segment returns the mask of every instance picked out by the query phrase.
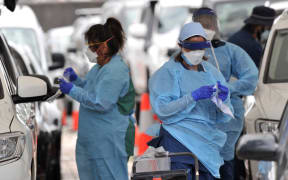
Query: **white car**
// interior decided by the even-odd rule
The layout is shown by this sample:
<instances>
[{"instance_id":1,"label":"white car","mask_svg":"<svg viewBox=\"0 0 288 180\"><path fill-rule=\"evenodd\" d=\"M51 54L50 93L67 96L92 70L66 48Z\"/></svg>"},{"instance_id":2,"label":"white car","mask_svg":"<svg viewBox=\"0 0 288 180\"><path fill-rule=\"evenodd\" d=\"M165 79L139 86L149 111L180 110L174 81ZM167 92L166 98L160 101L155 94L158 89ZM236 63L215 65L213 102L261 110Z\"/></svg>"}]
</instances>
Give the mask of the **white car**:
<instances>
[{"instance_id":1,"label":"white car","mask_svg":"<svg viewBox=\"0 0 288 180\"><path fill-rule=\"evenodd\" d=\"M51 86L47 78L43 77L19 76L14 60L3 35L0 32L0 110L0 118L1 122L0 131L0 169L1 179L10 180L36 180L37 158L37 124L35 118L35 107L30 103L43 100L48 98L47 94L51 92Z\"/></svg>"},{"instance_id":2,"label":"white car","mask_svg":"<svg viewBox=\"0 0 288 180\"><path fill-rule=\"evenodd\" d=\"M64 67L64 56L57 54L53 54L52 58L47 46L44 32L41 27L35 14L31 8L27 6L17 6L14 12L12 13L2 8L0 19L0 31L3 32L8 41L11 42L19 47L28 48L31 55L29 57L36 73L48 76L51 83L55 76L61 75L55 71L50 71L52 70ZM50 104L46 102L39 103L41 113L42 121L38 122L39 129L38 140L38 156L37 163L38 165L37 176L41 177L45 176L48 177L53 176L53 179L60 179L60 149L62 126L62 114L61 110L63 105L61 101L57 100Z\"/></svg>"},{"instance_id":3,"label":"white car","mask_svg":"<svg viewBox=\"0 0 288 180\"><path fill-rule=\"evenodd\" d=\"M286 103L288 99L288 53L287 49L288 43L288 9L287 9L275 20L269 35L262 61L259 72L259 81L254 97L250 96L245 103L248 110L246 113L245 122L245 132L248 134L258 133L277 132L280 118ZM246 161L247 168L251 170L250 171L253 179L257 179L258 171L258 162L254 161Z\"/></svg>"}]
</instances>

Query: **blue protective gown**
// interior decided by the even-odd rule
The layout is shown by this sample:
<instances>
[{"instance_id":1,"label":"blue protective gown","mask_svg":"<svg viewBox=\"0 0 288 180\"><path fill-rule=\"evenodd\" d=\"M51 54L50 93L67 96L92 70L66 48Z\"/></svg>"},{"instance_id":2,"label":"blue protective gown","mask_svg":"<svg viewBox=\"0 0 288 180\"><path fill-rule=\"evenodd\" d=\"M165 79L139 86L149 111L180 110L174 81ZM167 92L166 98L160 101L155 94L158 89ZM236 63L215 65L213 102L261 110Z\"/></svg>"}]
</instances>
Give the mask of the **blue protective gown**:
<instances>
[{"instance_id":1,"label":"blue protective gown","mask_svg":"<svg viewBox=\"0 0 288 180\"><path fill-rule=\"evenodd\" d=\"M110 61L102 67L96 64L88 73L84 80L78 77L76 81L72 82L75 84L68 95L79 102L80 102L78 138L77 140L76 155L77 165L80 177L81 180L91 179L96 180L101 179L128 180L127 165L128 156L125 144L127 139L127 130L129 125L129 114L120 112L120 108L118 101L128 93L131 86L131 82L127 65L123 61L119 55L114 55ZM134 104L134 99L131 99L132 103L132 108Z\"/></svg>"},{"instance_id":2,"label":"blue protective gown","mask_svg":"<svg viewBox=\"0 0 288 180\"><path fill-rule=\"evenodd\" d=\"M215 127L220 122L228 122L231 118L220 111L213 102L209 99L194 101L191 95L191 92L205 85L215 85L219 81L226 86L226 82L222 74L214 67L210 63L206 62L201 63L205 71L200 72L185 69L183 65L172 58L159 69L153 75L149 80L150 100L153 110L163 122L163 128L171 134L176 139L197 156L201 162L209 171L214 177L219 177L219 167L223 164L223 160L219 153L226 140L226 134ZM225 102L233 111L233 109L230 103L230 94Z\"/></svg>"},{"instance_id":3,"label":"blue protective gown","mask_svg":"<svg viewBox=\"0 0 288 180\"><path fill-rule=\"evenodd\" d=\"M258 79L258 70L253 61L250 57L243 49L238 46L231 43L222 41L222 45L214 47L215 54L219 64L220 70L225 78L228 84L229 89L231 94L231 102L233 106L235 119L233 119L227 123L220 123L219 128L227 133L227 140L224 147L221 151L221 155L222 155L225 161L233 160L235 149L235 145L240 135L243 128L244 118L244 109L243 102L240 96L245 96L253 94L257 85ZM210 48L206 50L206 56L210 58L207 60L216 67L216 64ZM228 82L233 75L238 80L233 82Z\"/></svg>"}]
</instances>

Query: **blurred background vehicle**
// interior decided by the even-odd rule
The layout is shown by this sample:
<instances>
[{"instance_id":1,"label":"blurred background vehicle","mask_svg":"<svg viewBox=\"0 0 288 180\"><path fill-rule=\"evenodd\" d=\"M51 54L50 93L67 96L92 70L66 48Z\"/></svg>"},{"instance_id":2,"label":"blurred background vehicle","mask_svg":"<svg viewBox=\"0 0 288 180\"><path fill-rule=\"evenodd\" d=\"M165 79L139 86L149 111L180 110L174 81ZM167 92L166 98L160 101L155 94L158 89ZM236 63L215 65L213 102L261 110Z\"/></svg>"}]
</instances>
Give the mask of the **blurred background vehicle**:
<instances>
[{"instance_id":1,"label":"blurred background vehicle","mask_svg":"<svg viewBox=\"0 0 288 180\"><path fill-rule=\"evenodd\" d=\"M1 24L0 25L0 30L6 37L9 43L10 42L25 50L30 60L30 66L36 74L44 74L50 77L50 83L57 75L56 71L48 72L56 69L64 67L64 56L59 55L53 55L53 60L47 47L43 30L39 24L36 16L32 9L27 6L17 6L14 12L12 13L2 10L2 13L0 17ZM50 175L54 179L60 179L60 154L61 132L62 126L61 122L62 118L62 114L61 109L63 109L61 102L58 100L51 103L45 102L38 104L42 119L38 121L39 130L38 137L38 142L37 176L49 179Z\"/></svg>"},{"instance_id":2,"label":"blurred background vehicle","mask_svg":"<svg viewBox=\"0 0 288 180\"><path fill-rule=\"evenodd\" d=\"M46 32L46 39L48 47L50 52L55 53L61 53L65 55L66 55L68 49L71 44L71 37L74 30L73 26L72 25L70 26L66 26L54 28L51 29Z\"/></svg>"},{"instance_id":3,"label":"blurred background vehicle","mask_svg":"<svg viewBox=\"0 0 288 180\"><path fill-rule=\"evenodd\" d=\"M262 61L261 67L259 71L259 80L257 88L255 94L247 99L245 104L247 108L245 120L245 131L247 134L260 133L273 133L278 131L278 126L281 115L282 112L288 99L288 73L287 69L288 65L288 54L286 48L285 48L288 44L288 8L275 20L270 33L266 46ZM250 175L253 176L253 179L257 179L258 169L258 162L253 161L249 161L247 168Z\"/></svg>"}]
</instances>

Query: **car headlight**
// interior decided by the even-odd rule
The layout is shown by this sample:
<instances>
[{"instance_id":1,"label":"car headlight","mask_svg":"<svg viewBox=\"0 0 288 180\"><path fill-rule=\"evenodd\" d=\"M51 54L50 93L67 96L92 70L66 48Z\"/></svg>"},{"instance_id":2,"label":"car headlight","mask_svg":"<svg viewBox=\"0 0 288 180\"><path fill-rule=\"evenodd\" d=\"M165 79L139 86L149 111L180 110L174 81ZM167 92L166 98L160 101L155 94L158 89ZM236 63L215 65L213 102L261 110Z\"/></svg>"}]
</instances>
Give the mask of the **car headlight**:
<instances>
[{"instance_id":1,"label":"car headlight","mask_svg":"<svg viewBox=\"0 0 288 180\"><path fill-rule=\"evenodd\" d=\"M21 157L24 150L25 144L25 138L24 134L20 132L15 132L17 133L10 133L0 134L0 163L5 162L7 163L12 162L17 160Z\"/></svg>"},{"instance_id":2,"label":"car headlight","mask_svg":"<svg viewBox=\"0 0 288 180\"><path fill-rule=\"evenodd\" d=\"M277 133L279 129L278 130L279 122L278 120L261 119L257 119L255 123L256 123L255 126L256 124L255 128L257 129L255 129L257 133Z\"/></svg>"}]
</instances>

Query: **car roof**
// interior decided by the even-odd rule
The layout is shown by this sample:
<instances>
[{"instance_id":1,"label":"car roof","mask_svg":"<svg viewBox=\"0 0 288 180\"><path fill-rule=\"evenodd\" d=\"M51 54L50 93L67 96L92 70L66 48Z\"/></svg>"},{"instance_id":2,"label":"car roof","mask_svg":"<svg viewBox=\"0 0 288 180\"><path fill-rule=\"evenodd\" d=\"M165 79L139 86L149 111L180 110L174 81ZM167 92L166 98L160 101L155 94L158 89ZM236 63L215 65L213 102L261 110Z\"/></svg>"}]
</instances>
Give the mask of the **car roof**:
<instances>
[{"instance_id":1,"label":"car roof","mask_svg":"<svg viewBox=\"0 0 288 180\"><path fill-rule=\"evenodd\" d=\"M276 10L283 10L287 8L288 8L288 1L283 1L281 2L272 2L270 5L270 7Z\"/></svg>"},{"instance_id":2,"label":"car roof","mask_svg":"<svg viewBox=\"0 0 288 180\"><path fill-rule=\"evenodd\" d=\"M283 28L287 29L288 27L288 9L284 10L282 14L278 17L276 18L272 27L272 29L285 29Z\"/></svg>"},{"instance_id":3,"label":"car roof","mask_svg":"<svg viewBox=\"0 0 288 180\"><path fill-rule=\"evenodd\" d=\"M0 20L1 23L0 24L1 27L15 27L23 28L40 27L40 25L36 16L33 10L28 6L18 5L20 6L17 6L14 12L10 12L7 8L3 8L1 13Z\"/></svg>"}]
</instances>

